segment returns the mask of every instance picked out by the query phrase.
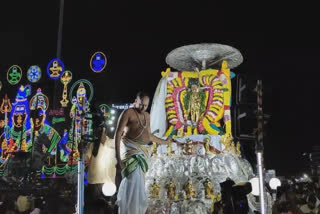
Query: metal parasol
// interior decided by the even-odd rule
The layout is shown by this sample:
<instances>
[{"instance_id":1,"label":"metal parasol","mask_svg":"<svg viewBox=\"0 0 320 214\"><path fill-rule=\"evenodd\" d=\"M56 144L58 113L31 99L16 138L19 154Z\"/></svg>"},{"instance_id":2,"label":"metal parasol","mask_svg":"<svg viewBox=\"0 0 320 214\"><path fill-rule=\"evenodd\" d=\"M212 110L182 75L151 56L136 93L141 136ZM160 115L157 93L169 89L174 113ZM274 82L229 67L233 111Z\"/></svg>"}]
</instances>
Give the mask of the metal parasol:
<instances>
[{"instance_id":1,"label":"metal parasol","mask_svg":"<svg viewBox=\"0 0 320 214\"><path fill-rule=\"evenodd\" d=\"M212 43L210 44L205 43L203 44L197 44L184 46L177 48L173 50L167 55L166 59L166 63L171 67L176 69L180 71L187 71L204 70L209 68L214 69L220 68L223 60L227 61L228 65L230 69L234 68L241 64L243 60L243 58L240 51L230 46L219 44Z\"/></svg>"}]
</instances>

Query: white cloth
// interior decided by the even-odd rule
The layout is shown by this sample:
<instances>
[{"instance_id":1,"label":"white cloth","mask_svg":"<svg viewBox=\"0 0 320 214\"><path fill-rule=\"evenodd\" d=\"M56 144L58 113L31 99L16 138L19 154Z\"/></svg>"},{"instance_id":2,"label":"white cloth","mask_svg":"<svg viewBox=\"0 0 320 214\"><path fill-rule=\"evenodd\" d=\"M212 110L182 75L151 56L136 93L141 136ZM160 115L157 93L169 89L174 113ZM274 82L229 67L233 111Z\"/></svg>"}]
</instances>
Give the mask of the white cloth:
<instances>
[{"instance_id":1,"label":"white cloth","mask_svg":"<svg viewBox=\"0 0 320 214\"><path fill-rule=\"evenodd\" d=\"M165 102L167 91L167 80L166 78L162 78L158 84L153 100L151 108L150 119L150 125L151 133L154 133L156 136L161 138L165 135L167 128L167 124Z\"/></svg>"},{"instance_id":2,"label":"white cloth","mask_svg":"<svg viewBox=\"0 0 320 214\"><path fill-rule=\"evenodd\" d=\"M307 204L305 204L301 206L300 209L303 213L308 213L313 212L314 213L318 213L319 210L318 207L316 207L312 210L309 208Z\"/></svg>"},{"instance_id":3,"label":"white cloth","mask_svg":"<svg viewBox=\"0 0 320 214\"><path fill-rule=\"evenodd\" d=\"M145 190L145 180L142 169L139 166L135 171L130 174L129 176L122 179L117 197L117 203L119 207L119 214L145 214L146 211L148 207L148 199Z\"/></svg>"},{"instance_id":4,"label":"white cloth","mask_svg":"<svg viewBox=\"0 0 320 214\"><path fill-rule=\"evenodd\" d=\"M88 176L88 180L90 184L102 184L110 181L115 184L116 169L115 165L116 165L115 151L114 146L114 140L109 138L107 138L106 143L105 141L104 145L100 143L99 150L97 156L95 157L92 155L93 145L94 144L90 144L88 149L86 153L86 159L90 159Z\"/></svg>"},{"instance_id":5,"label":"white cloth","mask_svg":"<svg viewBox=\"0 0 320 214\"><path fill-rule=\"evenodd\" d=\"M137 168L126 177L123 178L120 185L117 196L117 200L116 204L118 205L119 209L118 214L145 214L148 207L148 200L147 195L145 189L145 177L144 173L138 164ZM126 140L123 140L123 147L121 152L122 153L122 159L128 158L134 155L143 155L147 162L148 155L148 151L151 147L147 145L141 145L141 144ZM129 154L130 152L134 152L130 155Z\"/></svg>"},{"instance_id":6,"label":"white cloth","mask_svg":"<svg viewBox=\"0 0 320 214\"><path fill-rule=\"evenodd\" d=\"M39 208L35 208L30 214L40 214L41 213Z\"/></svg>"}]
</instances>

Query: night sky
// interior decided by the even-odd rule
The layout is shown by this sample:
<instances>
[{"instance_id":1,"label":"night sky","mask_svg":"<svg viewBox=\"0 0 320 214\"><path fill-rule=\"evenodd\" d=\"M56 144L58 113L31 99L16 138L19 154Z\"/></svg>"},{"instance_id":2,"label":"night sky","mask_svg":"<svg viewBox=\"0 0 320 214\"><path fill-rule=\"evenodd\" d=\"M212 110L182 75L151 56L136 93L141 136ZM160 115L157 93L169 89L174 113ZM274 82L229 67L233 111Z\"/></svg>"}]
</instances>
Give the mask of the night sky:
<instances>
[{"instance_id":1,"label":"night sky","mask_svg":"<svg viewBox=\"0 0 320 214\"><path fill-rule=\"evenodd\" d=\"M243 64L233 70L237 74L246 74L254 78L260 77L263 81L264 93L264 111L272 116L266 128L267 134L265 141L265 163L267 169L276 169L279 174L291 174L302 168L301 153L310 150L312 145L318 144L318 127L319 115L316 103L320 86L318 78L320 57L319 28L319 16L315 6L308 4L290 3L282 5L268 1L259 1L244 5L240 3L235 4L230 1L192 1L188 3L184 1L148 1L127 1L65 0L62 52L62 58L67 68L73 72L74 80L87 79L94 83L96 101L104 103L122 103L131 102L138 90L145 90L152 95L161 77L161 72L167 68L165 57L173 49L183 45L207 42L230 45L240 50L244 58ZM41 87L44 93L50 96L53 92L53 81L47 77L45 70L49 61L56 57L59 4L59 0L25 1L10 1L0 3L0 78L5 87L11 87L14 95L18 86L9 86L6 80L6 71L12 64L19 64L25 72L29 66L35 64L39 65L44 73L42 80L36 87ZM107 54L108 65L105 73L97 74L90 71L89 62L91 55L98 50ZM21 84L28 83L25 77ZM0 98L4 96L3 89Z\"/></svg>"}]
</instances>

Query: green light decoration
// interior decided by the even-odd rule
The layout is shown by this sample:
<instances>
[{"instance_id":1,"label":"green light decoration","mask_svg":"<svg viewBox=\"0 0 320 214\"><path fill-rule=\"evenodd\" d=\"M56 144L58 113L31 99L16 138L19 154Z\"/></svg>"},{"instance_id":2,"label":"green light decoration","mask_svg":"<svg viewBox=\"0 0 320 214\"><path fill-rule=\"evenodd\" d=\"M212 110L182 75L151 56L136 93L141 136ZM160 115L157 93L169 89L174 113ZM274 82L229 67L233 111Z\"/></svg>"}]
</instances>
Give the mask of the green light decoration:
<instances>
[{"instance_id":1,"label":"green light decoration","mask_svg":"<svg viewBox=\"0 0 320 214\"><path fill-rule=\"evenodd\" d=\"M108 119L111 117L111 108L106 104L103 104L99 105L99 108L102 113L103 113L105 118Z\"/></svg>"},{"instance_id":2,"label":"green light decoration","mask_svg":"<svg viewBox=\"0 0 320 214\"><path fill-rule=\"evenodd\" d=\"M58 123L65 122L65 118L63 117L59 118L53 117L52 120L52 124L57 124Z\"/></svg>"},{"instance_id":3,"label":"green light decoration","mask_svg":"<svg viewBox=\"0 0 320 214\"><path fill-rule=\"evenodd\" d=\"M2 82L0 80L0 92L2 88Z\"/></svg>"},{"instance_id":4,"label":"green light decoration","mask_svg":"<svg viewBox=\"0 0 320 214\"><path fill-rule=\"evenodd\" d=\"M102 104L98 106L100 107L99 108L102 113L103 113L106 120L106 125L109 126L113 126L113 125L115 118L113 110L106 104Z\"/></svg>"},{"instance_id":5,"label":"green light decoration","mask_svg":"<svg viewBox=\"0 0 320 214\"><path fill-rule=\"evenodd\" d=\"M22 70L18 65L15 65L11 66L8 70L7 75L7 79L9 83L9 84L14 85L18 84L20 81L22 77Z\"/></svg>"},{"instance_id":6,"label":"green light decoration","mask_svg":"<svg viewBox=\"0 0 320 214\"><path fill-rule=\"evenodd\" d=\"M70 167L72 166L66 165L62 167L56 166L51 167L45 166L43 166L42 170L43 171L39 173L46 176L52 176L56 175L58 176L62 176L66 173L70 171L77 172L78 168L78 166Z\"/></svg>"}]
</instances>

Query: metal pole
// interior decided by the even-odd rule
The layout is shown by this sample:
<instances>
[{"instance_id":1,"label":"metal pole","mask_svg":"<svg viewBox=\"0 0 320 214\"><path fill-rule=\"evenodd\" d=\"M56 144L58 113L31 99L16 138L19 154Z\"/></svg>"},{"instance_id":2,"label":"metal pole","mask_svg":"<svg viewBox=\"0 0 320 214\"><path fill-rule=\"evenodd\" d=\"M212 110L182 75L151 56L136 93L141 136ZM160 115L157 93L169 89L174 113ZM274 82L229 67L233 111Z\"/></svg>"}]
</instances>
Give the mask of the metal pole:
<instances>
[{"instance_id":1,"label":"metal pole","mask_svg":"<svg viewBox=\"0 0 320 214\"><path fill-rule=\"evenodd\" d=\"M57 40L57 50L56 57L59 59L61 59L62 47L62 43L63 27L63 23L64 5L64 0L60 0L59 17L58 33ZM55 81L54 84L53 101L53 109L56 109L58 101L57 95L59 90L59 82L61 81Z\"/></svg>"},{"instance_id":2,"label":"metal pole","mask_svg":"<svg viewBox=\"0 0 320 214\"><path fill-rule=\"evenodd\" d=\"M257 84L257 102L258 106L257 113L257 121L258 125L257 142L256 146L257 164L259 180L260 206L260 208L261 214L265 214L266 212L265 199L265 193L264 176L263 155L263 149L264 151L263 142L263 120L262 99L262 81L258 79Z\"/></svg>"},{"instance_id":3,"label":"metal pole","mask_svg":"<svg viewBox=\"0 0 320 214\"><path fill-rule=\"evenodd\" d=\"M84 212L84 153L83 155L82 153L81 158L78 162L78 181L77 202L77 208L78 214L83 214Z\"/></svg>"},{"instance_id":4,"label":"metal pole","mask_svg":"<svg viewBox=\"0 0 320 214\"><path fill-rule=\"evenodd\" d=\"M83 142L83 138L84 134L87 134L83 128L84 127L85 127L83 123L84 123L85 115L80 114L80 120L81 122L79 123L80 127L79 126L80 132L80 140L78 143L78 150L80 153L80 159L78 162L78 186L77 197L78 201L77 202L78 214L83 214L84 212L84 173L85 165L84 167L85 158ZM84 106L84 100L82 105Z\"/></svg>"},{"instance_id":5,"label":"metal pole","mask_svg":"<svg viewBox=\"0 0 320 214\"><path fill-rule=\"evenodd\" d=\"M64 0L60 0L59 18L58 34L57 43L57 54L56 54L58 59L61 59L62 42L63 23L64 4Z\"/></svg>"},{"instance_id":6,"label":"metal pole","mask_svg":"<svg viewBox=\"0 0 320 214\"><path fill-rule=\"evenodd\" d=\"M261 214L265 214L266 213L265 206L265 199L264 195L265 195L264 187L263 164L262 156L262 152L257 152L257 164L259 180L259 192L260 204L260 208Z\"/></svg>"}]
</instances>

